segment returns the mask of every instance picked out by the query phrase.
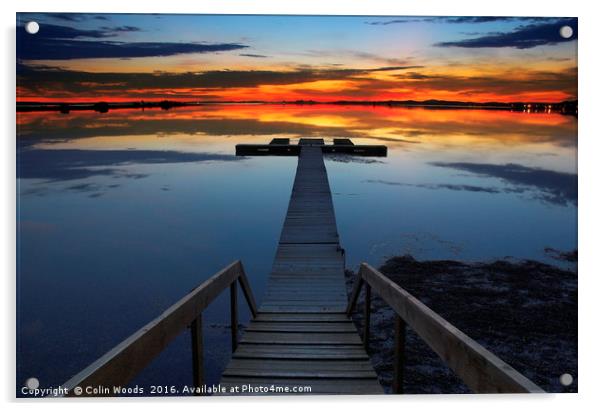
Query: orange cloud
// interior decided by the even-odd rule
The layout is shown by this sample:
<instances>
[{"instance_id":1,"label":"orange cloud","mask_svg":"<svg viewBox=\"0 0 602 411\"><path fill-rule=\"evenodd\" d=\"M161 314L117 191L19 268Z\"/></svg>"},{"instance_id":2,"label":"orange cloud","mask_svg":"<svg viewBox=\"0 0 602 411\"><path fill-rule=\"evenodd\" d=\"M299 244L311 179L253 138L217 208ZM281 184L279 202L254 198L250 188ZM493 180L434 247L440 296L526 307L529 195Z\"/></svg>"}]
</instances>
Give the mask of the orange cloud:
<instances>
[{"instance_id":1,"label":"orange cloud","mask_svg":"<svg viewBox=\"0 0 602 411\"><path fill-rule=\"evenodd\" d=\"M539 67L533 70L518 69L505 66L495 72L490 66L469 68L408 66L361 69L327 69L208 71L200 73L103 73L56 70L23 66L18 76L17 101L110 101L153 100L169 99L191 101L264 101L269 102L303 100L312 100L323 102L341 100L362 101L413 100L448 100L474 102L503 102L526 101L556 102L577 98L576 68L572 67Z\"/></svg>"}]
</instances>

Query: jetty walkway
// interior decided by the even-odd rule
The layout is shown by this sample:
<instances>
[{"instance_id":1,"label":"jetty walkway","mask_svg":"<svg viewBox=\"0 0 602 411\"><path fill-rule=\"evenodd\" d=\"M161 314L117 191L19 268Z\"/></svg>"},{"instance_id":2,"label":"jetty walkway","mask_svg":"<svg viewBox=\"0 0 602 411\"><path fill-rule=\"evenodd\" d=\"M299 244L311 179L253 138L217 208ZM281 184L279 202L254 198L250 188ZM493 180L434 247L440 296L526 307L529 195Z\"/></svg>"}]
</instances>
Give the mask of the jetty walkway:
<instances>
[{"instance_id":1,"label":"jetty walkway","mask_svg":"<svg viewBox=\"0 0 602 411\"><path fill-rule=\"evenodd\" d=\"M332 199L322 152L322 141L313 142L306 140L301 142L297 170L289 204L266 293L257 315L246 329L229 365L224 372L221 384L228 385L250 384L254 386L310 387L310 393L384 393L355 327L346 314L348 300L344 280L344 252L340 245Z\"/></svg>"}]
</instances>

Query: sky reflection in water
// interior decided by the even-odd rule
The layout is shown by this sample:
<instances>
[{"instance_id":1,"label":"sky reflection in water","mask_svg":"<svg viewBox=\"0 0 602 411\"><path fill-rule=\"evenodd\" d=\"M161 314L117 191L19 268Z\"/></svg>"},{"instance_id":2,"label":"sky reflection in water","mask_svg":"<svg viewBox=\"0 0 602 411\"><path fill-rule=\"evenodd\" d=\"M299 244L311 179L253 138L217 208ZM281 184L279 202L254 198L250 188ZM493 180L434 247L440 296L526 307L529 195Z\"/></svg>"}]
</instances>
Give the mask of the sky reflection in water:
<instances>
[{"instance_id":1,"label":"sky reflection in water","mask_svg":"<svg viewBox=\"0 0 602 411\"><path fill-rule=\"evenodd\" d=\"M139 111L77 112L66 115L51 113L18 113L19 239L18 382L35 375L45 384L62 383L230 261L242 259L257 299L261 299L286 210L297 158L273 157L245 158L233 156L235 143L265 143L275 137L352 137L356 143L388 145L390 155L384 159L335 157L326 162L343 246L347 249L347 266L354 268L363 260L378 265L388 256L409 253L418 258L490 259L507 257L545 259L544 247L568 250L576 248L577 190L576 166L577 119L556 114L528 114L497 111L318 106L260 106L244 105ZM209 308L206 319L207 378L215 383L229 356L227 293ZM188 335L184 334L135 381L147 384L190 382L190 357Z\"/></svg>"}]
</instances>

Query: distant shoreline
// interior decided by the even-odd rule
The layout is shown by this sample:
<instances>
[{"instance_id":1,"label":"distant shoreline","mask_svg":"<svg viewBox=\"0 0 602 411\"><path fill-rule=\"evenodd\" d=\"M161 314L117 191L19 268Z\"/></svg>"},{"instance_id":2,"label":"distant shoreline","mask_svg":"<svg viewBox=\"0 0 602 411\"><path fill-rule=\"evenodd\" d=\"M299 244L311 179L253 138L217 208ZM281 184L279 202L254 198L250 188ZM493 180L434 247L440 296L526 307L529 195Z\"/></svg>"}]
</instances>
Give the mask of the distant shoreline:
<instances>
[{"instance_id":1,"label":"distant shoreline","mask_svg":"<svg viewBox=\"0 0 602 411\"><path fill-rule=\"evenodd\" d=\"M323 105L350 106L395 107L416 107L434 109L472 109L499 110L535 113L556 113L577 116L578 100L555 103L533 102L516 102L508 103L488 102L482 103L436 100L416 101L412 100L396 101L342 101L320 102L309 100L283 101L278 102L256 101L209 101L187 102L167 100L148 102L143 101L111 103L102 101L98 102L16 102L17 112L56 111L66 114L73 111L95 111L103 114L110 110L123 109L136 109L159 108L166 110L179 107L214 105Z\"/></svg>"}]
</instances>

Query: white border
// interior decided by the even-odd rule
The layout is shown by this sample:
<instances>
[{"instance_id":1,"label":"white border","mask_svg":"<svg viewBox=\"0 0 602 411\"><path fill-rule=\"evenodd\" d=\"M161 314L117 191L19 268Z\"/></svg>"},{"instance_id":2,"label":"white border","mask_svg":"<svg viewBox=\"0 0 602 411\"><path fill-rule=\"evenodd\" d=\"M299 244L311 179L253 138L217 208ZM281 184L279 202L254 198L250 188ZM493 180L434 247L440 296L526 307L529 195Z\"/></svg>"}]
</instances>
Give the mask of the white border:
<instances>
[{"instance_id":1,"label":"white border","mask_svg":"<svg viewBox=\"0 0 602 411\"><path fill-rule=\"evenodd\" d=\"M283 1L273 0L186 1L128 2L121 0L21 0L16 4L2 1L3 47L2 103L2 122L5 131L1 137L3 161L1 167L4 196L1 202L3 235L0 239L0 261L4 262L3 337L1 341L4 368L0 375L2 398L11 408L17 405L14 399L15 375L15 188L15 48L14 41L15 11L171 13L281 14L416 15L470 15L579 16L579 254L580 260L579 305L579 395L513 396L448 396L366 397L311 397L215 399L132 399L110 400L110 407L124 408L140 402L150 409L161 409L168 403L176 402L178 407L247 407L251 410L287 409L293 411L319 406L334 406L352 410L373 407L388 409L411 407L438 410L480 409L487 407L489 411L533 407L564 411L578 401L592 404L598 399L600 372L600 295L602 273L596 258L599 254L599 236L602 231L599 213L602 208L600 192L600 160L602 135L597 117L602 94L599 77L601 62L599 50L602 24L594 2L505 0L500 2L473 1L469 0L439 1L428 0L414 1L292 0ZM83 400L33 402L34 406L56 409L83 406ZM105 401L84 401L87 407L101 409L108 405Z\"/></svg>"}]
</instances>

